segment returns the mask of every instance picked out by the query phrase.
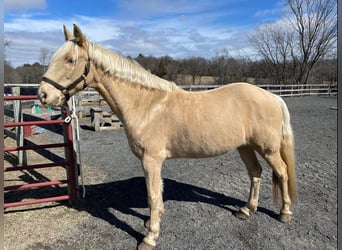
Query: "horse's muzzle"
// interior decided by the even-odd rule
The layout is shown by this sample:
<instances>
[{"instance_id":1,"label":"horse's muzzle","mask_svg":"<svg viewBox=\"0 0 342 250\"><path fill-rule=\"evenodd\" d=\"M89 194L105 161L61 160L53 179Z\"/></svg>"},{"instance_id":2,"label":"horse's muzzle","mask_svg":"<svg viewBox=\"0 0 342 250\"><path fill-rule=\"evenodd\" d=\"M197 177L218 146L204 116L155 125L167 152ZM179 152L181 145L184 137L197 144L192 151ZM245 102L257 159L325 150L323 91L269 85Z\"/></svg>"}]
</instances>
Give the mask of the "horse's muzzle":
<instances>
[{"instance_id":1,"label":"horse's muzzle","mask_svg":"<svg viewBox=\"0 0 342 250\"><path fill-rule=\"evenodd\" d=\"M57 90L51 86L51 87L47 84L45 82L41 82L40 86L38 90L37 96L40 101L43 105L48 105L57 107L62 105L63 104L65 100L65 96L60 92L62 91Z\"/></svg>"}]
</instances>

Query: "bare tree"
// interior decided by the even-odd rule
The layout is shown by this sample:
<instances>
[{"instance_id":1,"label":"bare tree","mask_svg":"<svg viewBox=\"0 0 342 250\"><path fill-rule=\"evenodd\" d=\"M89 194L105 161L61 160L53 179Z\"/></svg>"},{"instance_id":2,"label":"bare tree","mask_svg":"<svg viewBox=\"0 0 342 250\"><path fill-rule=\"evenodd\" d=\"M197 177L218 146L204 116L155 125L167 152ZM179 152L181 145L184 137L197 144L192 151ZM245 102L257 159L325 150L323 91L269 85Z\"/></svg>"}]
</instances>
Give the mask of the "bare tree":
<instances>
[{"instance_id":1,"label":"bare tree","mask_svg":"<svg viewBox=\"0 0 342 250\"><path fill-rule=\"evenodd\" d=\"M189 58L184 60L184 69L185 73L191 75L192 77L192 84L195 84L196 82L196 77L199 79L198 84L201 84L201 79L204 74L205 74L206 70L205 70L208 63L205 58L199 57L191 57Z\"/></svg>"},{"instance_id":2,"label":"bare tree","mask_svg":"<svg viewBox=\"0 0 342 250\"><path fill-rule=\"evenodd\" d=\"M164 56L160 58L160 62L164 62L164 68L166 73L164 77L165 79L169 80L174 81L177 79L178 69L178 65L176 59L175 61L172 57L166 56Z\"/></svg>"},{"instance_id":3,"label":"bare tree","mask_svg":"<svg viewBox=\"0 0 342 250\"><path fill-rule=\"evenodd\" d=\"M287 71L290 54L291 44L293 41L293 32L289 31L286 27L286 23L274 23L261 26L249 37L251 43L258 51L264 58L271 68L273 77L272 77L276 84L286 84L287 80Z\"/></svg>"},{"instance_id":4,"label":"bare tree","mask_svg":"<svg viewBox=\"0 0 342 250\"><path fill-rule=\"evenodd\" d=\"M295 31L295 43L291 43L291 54L293 65L293 72L296 82L299 83L306 84L310 73L313 68L318 61L326 56L336 49L337 29L337 15L336 8L337 2L334 0L287 0L290 11L288 18L289 22L293 27Z\"/></svg>"},{"instance_id":5,"label":"bare tree","mask_svg":"<svg viewBox=\"0 0 342 250\"><path fill-rule=\"evenodd\" d=\"M18 83L21 81L21 77L20 77L12 66L9 60L6 59L6 55L5 57L4 64L4 83L9 84ZM3 44L4 48L9 47L11 43L12 42L8 39L5 39Z\"/></svg>"},{"instance_id":6,"label":"bare tree","mask_svg":"<svg viewBox=\"0 0 342 250\"><path fill-rule=\"evenodd\" d=\"M158 59L151 56L145 56L141 54L140 54L134 59L146 69L150 71L151 73L159 75L158 74L159 67L159 63Z\"/></svg>"},{"instance_id":7,"label":"bare tree","mask_svg":"<svg viewBox=\"0 0 342 250\"><path fill-rule=\"evenodd\" d=\"M250 36L250 42L256 49L272 67L274 73L274 77L277 83L285 83L289 76L298 84L306 84L311 71L317 62L327 56L336 49L337 26L336 9L336 1L332 0L287 0L288 12L285 21L261 26Z\"/></svg>"},{"instance_id":8,"label":"bare tree","mask_svg":"<svg viewBox=\"0 0 342 250\"><path fill-rule=\"evenodd\" d=\"M226 81L229 69L228 61L229 57L229 53L227 49L225 47L212 61L212 67L213 75L217 77L218 79L219 84L225 84L225 80Z\"/></svg>"},{"instance_id":9,"label":"bare tree","mask_svg":"<svg viewBox=\"0 0 342 250\"><path fill-rule=\"evenodd\" d=\"M20 75L23 82L24 83L32 83L36 84L40 82L43 70L43 66L39 63L37 62L33 64L25 64L21 66L16 68L16 72Z\"/></svg>"},{"instance_id":10,"label":"bare tree","mask_svg":"<svg viewBox=\"0 0 342 250\"><path fill-rule=\"evenodd\" d=\"M49 50L47 48L43 47L40 50L39 61L42 66L43 64L43 71L46 71L48 63L49 57Z\"/></svg>"}]
</instances>

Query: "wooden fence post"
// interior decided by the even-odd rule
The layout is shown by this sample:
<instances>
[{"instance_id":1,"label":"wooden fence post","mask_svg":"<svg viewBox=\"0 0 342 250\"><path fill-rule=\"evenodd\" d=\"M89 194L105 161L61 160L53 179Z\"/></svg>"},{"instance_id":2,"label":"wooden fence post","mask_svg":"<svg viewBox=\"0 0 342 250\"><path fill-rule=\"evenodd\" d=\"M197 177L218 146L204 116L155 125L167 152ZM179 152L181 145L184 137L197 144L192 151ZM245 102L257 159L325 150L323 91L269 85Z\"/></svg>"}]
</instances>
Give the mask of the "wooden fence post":
<instances>
[{"instance_id":1,"label":"wooden fence post","mask_svg":"<svg viewBox=\"0 0 342 250\"><path fill-rule=\"evenodd\" d=\"M17 122L22 122L23 120L23 115L21 101L16 99L13 103L14 121ZM16 134L16 140L17 146L24 146L24 131L23 126L18 126L15 128ZM19 150L18 153L18 165L22 166L27 164L27 161L26 150ZM12 90L12 95L16 96L20 96L20 87L13 87Z\"/></svg>"}]
</instances>

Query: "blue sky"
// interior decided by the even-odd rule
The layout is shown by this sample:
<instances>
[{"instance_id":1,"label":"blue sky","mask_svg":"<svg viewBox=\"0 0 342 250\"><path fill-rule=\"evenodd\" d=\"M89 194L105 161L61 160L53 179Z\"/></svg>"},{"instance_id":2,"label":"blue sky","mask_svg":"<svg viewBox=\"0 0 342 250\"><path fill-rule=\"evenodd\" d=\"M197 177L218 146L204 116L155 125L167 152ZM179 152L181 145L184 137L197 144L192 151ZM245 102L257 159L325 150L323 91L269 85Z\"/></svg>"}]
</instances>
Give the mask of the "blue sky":
<instances>
[{"instance_id":1,"label":"blue sky","mask_svg":"<svg viewBox=\"0 0 342 250\"><path fill-rule=\"evenodd\" d=\"M14 67L27 63L33 63L39 61L40 49L44 47L52 53L63 43L64 36L62 26L67 25L71 30L73 22L77 24L91 41L99 43L108 48L124 55L136 56L140 53L144 55L160 56L167 55L176 58L184 58L194 56L200 56L210 59L225 48L233 56L244 55L252 57L256 54L249 44L247 34L258 26L266 23L275 22L282 18L283 10L283 2L279 0L180 0L96 0L4 0L4 23L5 39L10 40L10 46L5 49L6 57Z\"/></svg>"}]
</instances>

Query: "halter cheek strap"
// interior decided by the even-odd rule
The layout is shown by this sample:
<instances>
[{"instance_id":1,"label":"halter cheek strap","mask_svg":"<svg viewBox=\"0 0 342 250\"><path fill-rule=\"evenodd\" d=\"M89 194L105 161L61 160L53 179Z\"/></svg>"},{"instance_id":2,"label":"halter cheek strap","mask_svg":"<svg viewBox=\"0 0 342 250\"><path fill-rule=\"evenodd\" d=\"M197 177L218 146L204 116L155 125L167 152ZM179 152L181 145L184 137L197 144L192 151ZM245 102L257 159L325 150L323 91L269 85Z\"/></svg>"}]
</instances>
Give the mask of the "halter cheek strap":
<instances>
[{"instance_id":1,"label":"halter cheek strap","mask_svg":"<svg viewBox=\"0 0 342 250\"><path fill-rule=\"evenodd\" d=\"M54 81L46 77L42 77L42 81L43 81L51 85L59 90L64 94L66 101L68 101L70 97L69 91L73 89L75 87L81 82L84 81L83 88L83 89L87 87L88 85L86 79L87 76L90 70L90 60L88 60L85 66L85 68L83 73L81 76L71 83L66 87L65 87Z\"/></svg>"}]
</instances>

